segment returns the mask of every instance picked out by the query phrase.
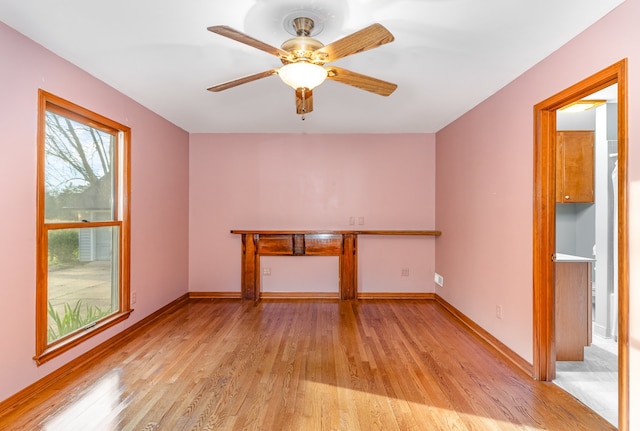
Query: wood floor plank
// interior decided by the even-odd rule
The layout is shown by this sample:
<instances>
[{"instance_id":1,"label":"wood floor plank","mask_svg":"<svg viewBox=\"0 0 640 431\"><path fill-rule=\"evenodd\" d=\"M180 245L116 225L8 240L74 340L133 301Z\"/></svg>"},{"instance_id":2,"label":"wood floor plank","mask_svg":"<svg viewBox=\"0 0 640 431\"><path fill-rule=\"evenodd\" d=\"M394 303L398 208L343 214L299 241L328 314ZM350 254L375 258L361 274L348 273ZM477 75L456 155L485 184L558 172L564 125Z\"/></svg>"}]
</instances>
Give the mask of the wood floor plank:
<instances>
[{"instance_id":1,"label":"wood floor plank","mask_svg":"<svg viewBox=\"0 0 640 431\"><path fill-rule=\"evenodd\" d=\"M297 430L457 430L609 430L615 428L555 385L534 381L469 332L433 300L265 300L256 302L227 299L201 299L190 301L155 320L99 360L79 368L0 418L0 430L92 431L137 430Z\"/></svg>"}]
</instances>

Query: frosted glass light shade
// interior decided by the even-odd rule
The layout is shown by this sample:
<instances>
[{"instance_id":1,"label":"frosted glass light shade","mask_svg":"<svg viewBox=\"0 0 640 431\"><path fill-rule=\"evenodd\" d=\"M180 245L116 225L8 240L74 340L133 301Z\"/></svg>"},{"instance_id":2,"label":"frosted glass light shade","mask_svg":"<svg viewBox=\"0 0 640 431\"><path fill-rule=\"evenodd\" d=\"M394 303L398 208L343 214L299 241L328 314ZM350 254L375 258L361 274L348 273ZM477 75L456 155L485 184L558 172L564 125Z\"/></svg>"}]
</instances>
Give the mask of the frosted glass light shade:
<instances>
[{"instance_id":1,"label":"frosted glass light shade","mask_svg":"<svg viewBox=\"0 0 640 431\"><path fill-rule=\"evenodd\" d=\"M282 81L286 84L295 89L304 88L311 90L321 84L327 78L327 71L321 66L311 63L299 62L285 65L279 69L278 74Z\"/></svg>"}]
</instances>

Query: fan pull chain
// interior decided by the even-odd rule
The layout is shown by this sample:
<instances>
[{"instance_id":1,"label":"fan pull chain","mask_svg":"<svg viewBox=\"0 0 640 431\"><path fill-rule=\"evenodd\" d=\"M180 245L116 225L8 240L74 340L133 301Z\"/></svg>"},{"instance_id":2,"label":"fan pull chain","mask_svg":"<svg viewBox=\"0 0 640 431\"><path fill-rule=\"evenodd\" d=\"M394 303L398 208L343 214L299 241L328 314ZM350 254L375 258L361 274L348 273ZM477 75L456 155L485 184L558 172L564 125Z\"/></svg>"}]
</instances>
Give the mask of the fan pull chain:
<instances>
[{"instance_id":1,"label":"fan pull chain","mask_svg":"<svg viewBox=\"0 0 640 431\"><path fill-rule=\"evenodd\" d=\"M306 102L306 92L304 88L303 87L302 94L302 111L303 113L300 120L305 121L306 117L305 119L306 108L305 110Z\"/></svg>"}]
</instances>

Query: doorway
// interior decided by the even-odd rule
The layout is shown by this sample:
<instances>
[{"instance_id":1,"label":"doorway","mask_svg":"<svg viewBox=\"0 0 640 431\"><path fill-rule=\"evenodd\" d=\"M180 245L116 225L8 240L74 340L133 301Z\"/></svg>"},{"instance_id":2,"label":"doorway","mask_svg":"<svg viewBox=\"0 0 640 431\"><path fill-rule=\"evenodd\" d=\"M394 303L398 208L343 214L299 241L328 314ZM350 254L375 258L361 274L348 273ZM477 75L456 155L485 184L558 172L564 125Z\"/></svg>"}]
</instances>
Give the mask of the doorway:
<instances>
[{"instance_id":1,"label":"doorway","mask_svg":"<svg viewBox=\"0 0 640 431\"><path fill-rule=\"evenodd\" d=\"M618 213L617 246L618 298L617 302L618 316L617 328L618 338L618 428L623 431L628 431L628 284L627 165L627 144L626 59L607 68L538 104L534 108L535 137L534 174L534 251L533 255L534 325L534 377L539 380L550 381L556 377L555 282L556 224L556 152L557 110L612 85L617 84L618 115L617 128L618 154L617 209Z\"/></svg>"},{"instance_id":2,"label":"doorway","mask_svg":"<svg viewBox=\"0 0 640 431\"><path fill-rule=\"evenodd\" d=\"M617 290L617 255L616 249L617 219L617 85L612 85L556 111L556 164L556 254L555 258L556 332L556 377L553 382L591 408L615 426L618 422ZM567 280L570 275L580 277Z\"/></svg>"}]
</instances>

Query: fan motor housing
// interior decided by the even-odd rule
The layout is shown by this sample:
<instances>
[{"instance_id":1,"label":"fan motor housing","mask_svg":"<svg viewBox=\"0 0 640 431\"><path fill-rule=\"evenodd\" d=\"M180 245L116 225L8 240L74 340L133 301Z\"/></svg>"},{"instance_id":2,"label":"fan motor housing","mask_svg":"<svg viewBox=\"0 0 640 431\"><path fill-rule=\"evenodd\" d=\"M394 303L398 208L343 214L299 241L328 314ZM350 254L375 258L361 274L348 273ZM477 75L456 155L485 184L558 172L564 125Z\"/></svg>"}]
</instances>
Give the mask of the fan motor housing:
<instances>
[{"instance_id":1,"label":"fan motor housing","mask_svg":"<svg viewBox=\"0 0 640 431\"><path fill-rule=\"evenodd\" d=\"M289 52L294 56L288 61L315 61L316 59L312 58L314 52L325 45L313 37L299 36L287 40L281 45L281 49Z\"/></svg>"}]
</instances>

